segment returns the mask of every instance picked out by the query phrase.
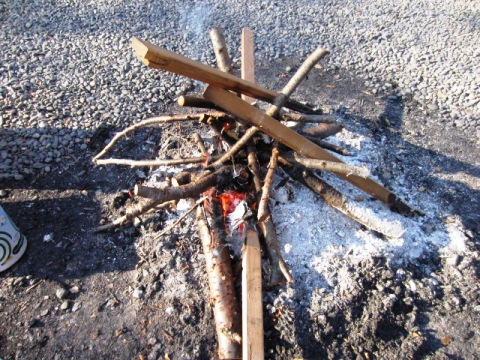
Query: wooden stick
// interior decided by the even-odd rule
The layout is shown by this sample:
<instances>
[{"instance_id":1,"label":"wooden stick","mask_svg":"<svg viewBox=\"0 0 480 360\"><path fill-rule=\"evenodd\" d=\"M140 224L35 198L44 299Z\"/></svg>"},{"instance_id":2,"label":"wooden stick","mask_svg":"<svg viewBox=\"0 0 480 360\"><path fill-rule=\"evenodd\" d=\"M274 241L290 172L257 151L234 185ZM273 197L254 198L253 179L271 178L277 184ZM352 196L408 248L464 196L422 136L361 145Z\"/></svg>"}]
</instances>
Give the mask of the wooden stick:
<instances>
[{"instance_id":1,"label":"wooden stick","mask_svg":"<svg viewBox=\"0 0 480 360\"><path fill-rule=\"evenodd\" d=\"M368 228L384 235L390 238L399 238L404 234L405 230L399 221L391 222L380 218L371 211L351 201L345 196L324 181L320 179L308 170L302 170L298 168L284 167L284 169L291 177L305 185L320 196L326 203Z\"/></svg>"},{"instance_id":2,"label":"wooden stick","mask_svg":"<svg viewBox=\"0 0 480 360\"><path fill-rule=\"evenodd\" d=\"M214 104L202 98L192 96L188 96L184 95L185 96L180 96L177 100L177 104L182 107L194 107L199 108L214 109L219 110L221 109Z\"/></svg>"},{"instance_id":3,"label":"wooden stick","mask_svg":"<svg viewBox=\"0 0 480 360\"><path fill-rule=\"evenodd\" d=\"M282 122L283 121L305 122L314 123L333 123L337 121L339 117L339 116L333 114L319 115L308 115L302 114L284 113L281 117Z\"/></svg>"},{"instance_id":4,"label":"wooden stick","mask_svg":"<svg viewBox=\"0 0 480 360\"><path fill-rule=\"evenodd\" d=\"M168 188L157 188L149 187L138 184L135 186L134 191L135 195L148 198L156 202L161 202L161 203L172 200L179 200L185 198L192 198L205 191L209 188L216 185L220 178L230 175L232 171L230 167L223 167L208 175L204 176L189 184Z\"/></svg>"},{"instance_id":5,"label":"wooden stick","mask_svg":"<svg viewBox=\"0 0 480 360\"><path fill-rule=\"evenodd\" d=\"M257 224L266 242L268 255L270 262L270 273L269 286L276 286L285 283L285 279L290 284L295 282L281 254L275 228L272 217L267 204L267 210L270 216L267 216L266 220ZM259 197L261 196L262 188L260 173L260 168L254 151L253 146L249 145L247 149L248 155L248 163L249 169L253 175L255 190Z\"/></svg>"},{"instance_id":6,"label":"wooden stick","mask_svg":"<svg viewBox=\"0 0 480 360\"><path fill-rule=\"evenodd\" d=\"M346 156L350 156L351 154L348 150L336 145L334 145L324 140L313 137L312 136L304 135L304 137L322 148L327 149L336 153Z\"/></svg>"},{"instance_id":7,"label":"wooden stick","mask_svg":"<svg viewBox=\"0 0 480 360\"><path fill-rule=\"evenodd\" d=\"M307 75L312 68L324 57L329 54L328 50L322 48L318 48L311 54L307 58L282 90L280 94L275 98L273 103L270 107L266 112L267 115L276 118L280 111L283 105L288 102L288 100L294 91Z\"/></svg>"},{"instance_id":8,"label":"wooden stick","mask_svg":"<svg viewBox=\"0 0 480 360\"><path fill-rule=\"evenodd\" d=\"M328 51L322 49L318 49L308 57L299 69L282 90L274 99L272 104L266 111L267 116L276 117L285 103L288 102L288 98L306 76L311 68L322 58L328 54ZM237 152L247 144L259 130L255 125L247 130L243 136L223 155L216 161L211 166L219 166L230 160L236 152ZM204 94L204 98L208 90L212 86L208 86ZM236 115L240 118L243 117Z\"/></svg>"},{"instance_id":9,"label":"wooden stick","mask_svg":"<svg viewBox=\"0 0 480 360\"><path fill-rule=\"evenodd\" d=\"M270 165L265 178L259 203L257 215L258 221L262 222L266 220L269 215L268 207L268 203L270 196L270 191L272 184L273 178L277 168L279 151L277 147L273 147L271 156Z\"/></svg>"},{"instance_id":10,"label":"wooden stick","mask_svg":"<svg viewBox=\"0 0 480 360\"><path fill-rule=\"evenodd\" d=\"M242 79L255 83L255 75L254 52L254 36L252 31L248 28L244 27L242 30L241 41L241 75ZM247 102L251 104L255 101L255 99L246 95L242 94L242 99Z\"/></svg>"},{"instance_id":11,"label":"wooden stick","mask_svg":"<svg viewBox=\"0 0 480 360\"><path fill-rule=\"evenodd\" d=\"M360 167L351 165L344 163L334 162L330 161L313 159L309 158L302 158L295 154L294 156L286 155L281 155L285 160L295 165L301 165L310 169L325 170L337 173L341 173L346 175L347 177L353 175L358 176L363 178L367 178L370 174L369 169L365 166Z\"/></svg>"},{"instance_id":12,"label":"wooden stick","mask_svg":"<svg viewBox=\"0 0 480 360\"><path fill-rule=\"evenodd\" d=\"M228 50L222 28L214 27L209 30L210 39L211 39L214 51L216 58L218 68L222 71L226 73L233 74L233 70L231 64L231 59L229 55Z\"/></svg>"},{"instance_id":13,"label":"wooden stick","mask_svg":"<svg viewBox=\"0 0 480 360\"><path fill-rule=\"evenodd\" d=\"M333 123L323 123L317 126L311 127L300 131L301 134L305 134L316 138L323 139L336 134L343 130L344 126L342 123L335 122Z\"/></svg>"},{"instance_id":14,"label":"wooden stick","mask_svg":"<svg viewBox=\"0 0 480 360\"><path fill-rule=\"evenodd\" d=\"M106 231L117 226L117 225L121 225L136 218L152 209L157 209L163 207L171 206L171 202L167 202L163 203L154 201L144 201L126 210L126 215L125 215L118 218L112 222L94 228L93 232L99 232Z\"/></svg>"},{"instance_id":15,"label":"wooden stick","mask_svg":"<svg viewBox=\"0 0 480 360\"><path fill-rule=\"evenodd\" d=\"M194 133L193 138L193 139L197 145L198 148L202 155L202 156L207 157L209 156L209 154L205 147L205 145L202 138L201 137L198 133Z\"/></svg>"},{"instance_id":16,"label":"wooden stick","mask_svg":"<svg viewBox=\"0 0 480 360\"><path fill-rule=\"evenodd\" d=\"M97 160L107 153L119 139L136 130L142 127L162 123L166 123L190 120L199 120L203 116L205 116L205 113L196 113L194 114L183 114L164 116L155 117L147 119L128 127L122 131L116 133L116 134L103 150L93 158L93 162L97 165ZM225 116L225 114L221 112L210 112L206 114L218 117Z\"/></svg>"},{"instance_id":17,"label":"wooden stick","mask_svg":"<svg viewBox=\"0 0 480 360\"><path fill-rule=\"evenodd\" d=\"M204 197L203 197L198 200L197 200L193 206L176 220L170 225L161 231L155 238L155 240L159 240L161 236L170 231L176 226L186 217L198 207L205 199Z\"/></svg>"},{"instance_id":18,"label":"wooden stick","mask_svg":"<svg viewBox=\"0 0 480 360\"><path fill-rule=\"evenodd\" d=\"M264 346L262 285L261 252L259 240L257 232L253 228L247 228L246 235L246 240L243 251L242 260L243 269L242 274L242 321L243 359L254 360L260 360L264 359Z\"/></svg>"},{"instance_id":19,"label":"wooden stick","mask_svg":"<svg viewBox=\"0 0 480 360\"><path fill-rule=\"evenodd\" d=\"M265 239L269 251L269 255L271 266L271 271L269 285L274 286L282 284L286 281L289 285L295 283L295 281L291 274L289 269L286 263L281 254L279 246L278 239L274 223L271 214L266 220L266 221L258 223L260 229Z\"/></svg>"},{"instance_id":20,"label":"wooden stick","mask_svg":"<svg viewBox=\"0 0 480 360\"><path fill-rule=\"evenodd\" d=\"M137 57L146 65L150 67L170 71L180 75L186 76L199 81L218 86L222 88L248 95L263 101L272 102L278 94L274 92L245 80L198 62L162 48L144 40L133 38L132 43L132 47L135 51ZM305 105L293 100L289 100L285 106L293 110L308 113L317 113L319 112Z\"/></svg>"},{"instance_id":21,"label":"wooden stick","mask_svg":"<svg viewBox=\"0 0 480 360\"><path fill-rule=\"evenodd\" d=\"M240 319L240 308L236 299L229 251L223 239L224 237L222 231L224 225L221 210L217 209L218 205L213 201L207 200L209 206L214 208L205 210L201 206L197 208L197 214L196 219L204 251L210 291L210 299L213 309L215 321L218 344L218 355L220 359L237 359L241 358L241 337L239 334L241 330ZM213 226L209 226L205 213L207 213Z\"/></svg>"},{"instance_id":22,"label":"wooden stick","mask_svg":"<svg viewBox=\"0 0 480 360\"><path fill-rule=\"evenodd\" d=\"M95 162L96 165L113 165L111 164L120 165L125 165L129 166L133 168L147 166L170 166L188 164L202 163L206 162L210 157L201 157L163 160L164 159L146 160L118 159L114 158L108 159L97 159ZM218 157L212 157L213 159Z\"/></svg>"},{"instance_id":23,"label":"wooden stick","mask_svg":"<svg viewBox=\"0 0 480 360\"><path fill-rule=\"evenodd\" d=\"M307 157L323 160L342 162L342 161L299 134L285 126L266 114L225 90L209 85L204 93L204 97L236 116L258 127L263 132L297 152ZM354 175L346 177L346 175L335 173L340 177L348 181L386 204L393 210L401 213L405 215L413 215L414 210L393 193L376 182L369 178L362 178Z\"/></svg>"}]
</instances>

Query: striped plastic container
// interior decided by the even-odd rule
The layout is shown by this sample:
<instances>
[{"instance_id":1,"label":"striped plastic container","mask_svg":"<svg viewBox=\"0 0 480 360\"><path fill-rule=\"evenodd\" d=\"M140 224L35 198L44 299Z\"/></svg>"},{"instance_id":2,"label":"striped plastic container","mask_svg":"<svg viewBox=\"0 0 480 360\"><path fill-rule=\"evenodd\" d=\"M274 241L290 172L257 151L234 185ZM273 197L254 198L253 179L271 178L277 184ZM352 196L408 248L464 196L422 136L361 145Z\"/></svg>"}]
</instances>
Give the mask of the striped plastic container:
<instances>
[{"instance_id":1,"label":"striped plastic container","mask_svg":"<svg viewBox=\"0 0 480 360\"><path fill-rule=\"evenodd\" d=\"M24 235L19 230L0 205L0 272L4 271L16 263L25 252L27 245L27 241Z\"/></svg>"}]
</instances>

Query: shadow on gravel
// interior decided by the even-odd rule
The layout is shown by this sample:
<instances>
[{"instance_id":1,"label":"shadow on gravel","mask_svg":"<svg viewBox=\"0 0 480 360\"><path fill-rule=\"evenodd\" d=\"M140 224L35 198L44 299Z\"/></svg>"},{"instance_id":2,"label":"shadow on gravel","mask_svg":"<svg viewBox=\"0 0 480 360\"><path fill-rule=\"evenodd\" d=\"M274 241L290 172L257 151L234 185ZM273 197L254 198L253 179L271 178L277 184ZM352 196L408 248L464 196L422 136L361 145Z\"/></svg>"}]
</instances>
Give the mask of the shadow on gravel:
<instances>
[{"instance_id":1,"label":"shadow on gravel","mask_svg":"<svg viewBox=\"0 0 480 360\"><path fill-rule=\"evenodd\" d=\"M402 100L388 101L383 113L378 117L382 125L387 125L395 130L379 130L376 135L377 141L398 147L400 152L384 152L384 164L396 164L408 180L407 185L413 198L420 190L433 193L449 212L443 215L458 215L470 236L478 236L480 229L480 191L471 188L462 181L462 176L466 176L480 179L480 168L444 155L434 151L419 147L405 141L398 133L402 130L404 105ZM387 188L392 179L387 178L380 172L376 174ZM459 146L457 151L461 152L472 151L462 144L454 144ZM451 142L449 138L448 129L444 129L443 135L446 143ZM459 181L445 179L450 176L455 176Z\"/></svg>"},{"instance_id":2,"label":"shadow on gravel","mask_svg":"<svg viewBox=\"0 0 480 360\"><path fill-rule=\"evenodd\" d=\"M133 270L139 259L135 251L134 242L138 234L134 226L126 225L110 232L95 234L92 229L97 226L102 218L111 220L124 210L128 198L125 194L125 190L133 186L138 178L136 171L126 167L95 167L90 160L101 146L103 140L88 150L80 150L80 144L74 145L70 154L63 157L61 162L44 164L51 166L48 173L42 168L34 174L26 174L24 180L0 179L0 186L8 195L2 199L2 206L27 238L28 244L27 251L18 264L8 271L1 273L0 277L21 276L52 280L62 283L67 279L80 279L98 273ZM23 134L17 136L16 131L8 129L1 129L2 137L21 139ZM41 134L49 134L52 129L35 129ZM22 158L30 158L24 153ZM14 152L13 161L17 160ZM139 156L145 155L141 150ZM18 152L23 151L20 145ZM124 146L130 148L131 144Z\"/></svg>"}]
</instances>

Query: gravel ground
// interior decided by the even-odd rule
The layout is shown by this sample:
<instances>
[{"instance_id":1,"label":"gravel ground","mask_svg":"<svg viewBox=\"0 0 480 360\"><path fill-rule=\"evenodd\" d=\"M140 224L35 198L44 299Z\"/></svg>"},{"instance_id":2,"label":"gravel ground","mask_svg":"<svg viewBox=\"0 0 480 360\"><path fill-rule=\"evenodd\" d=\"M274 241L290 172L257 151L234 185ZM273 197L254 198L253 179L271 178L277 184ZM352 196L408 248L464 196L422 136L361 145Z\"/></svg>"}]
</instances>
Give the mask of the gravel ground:
<instances>
[{"instance_id":1,"label":"gravel ground","mask_svg":"<svg viewBox=\"0 0 480 360\"><path fill-rule=\"evenodd\" d=\"M102 122L123 125L159 112L178 94L194 85L191 81L168 74L147 69L135 59L129 46L132 36L145 39L213 65L213 57L207 32L212 25L226 28L232 56L238 60L239 34L243 26L252 27L256 36L256 56L260 59L271 60L293 55L305 56L317 46L324 46L334 51L328 66L350 70L364 78L369 89L374 94L387 90L394 96L401 95L416 100L426 112L434 112L445 125L460 127L471 140L478 141L480 128L480 51L478 47L480 2L474 1L420 1L416 2L366 1L288 1L284 2L266 1L203 1L178 3L174 1L151 2L147 1L0 1L1 43L0 66L0 123L2 127L0 176L19 179L38 170L49 171L51 164L71 155L75 144L85 149L84 138Z\"/></svg>"},{"instance_id":2,"label":"gravel ground","mask_svg":"<svg viewBox=\"0 0 480 360\"><path fill-rule=\"evenodd\" d=\"M478 147L480 139L480 52L478 47L480 2L476 1L294 1L186 1L115 1L45 0L30 1L0 0L0 165L1 197L6 196L7 211L18 220L41 259L57 258L39 270L33 253L27 254L25 262L1 279L0 290L1 323L13 325L8 329L0 327L0 358L33 358L38 350L43 358L91 358L148 356L154 360L170 353L181 359L209 358L215 348L214 334L199 251L190 219L171 244L157 251L158 260L139 252L156 246L150 236L156 225L134 246L139 230L131 227L96 237L88 229L99 220L92 208L100 211L103 222L114 217L124 209L126 198L118 191L129 186L137 175L133 170L91 169L90 156L102 144L92 144L100 127L122 128L139 120L171 110L176 96L201 89L200 83L144 67L131 53L130 38L139 37L214 66L214 57L207 31L213 25L226 29L227 40L234 62L239 65L239 34L245 25L254 30L260 83L279 89L278 68L286 71L320 45L332 49L332 55L322 64L326 79L311 76L307 94L299 92L298 97L316 102L311 90L325 81L336 85L321 90L325 109L342 113L387 150L377 155L384 169L395 162L392 172L379 178L387 185L403 186L407 194L421 187L419 198L427 193L439 198L439 213L459 215L464 226L462 236L469 250L456 257L441 257L434 249L414 262L393 267L386 258L373 258L357 263L348 256L331 258L328 286L314 291L299 286L265 293L267 357L282 359L302 356L306 358L451 358L477 359L479 298L478 261L478 189ZM68 209L67 198L77 201L85 218L74 225L77 208ZM51 249L41 241L44 234L55 233ZM422 230L432 233L439 219L422 225ZM153 133L136 140L135 145L147 143ZM179 278L169 273L173 266L175 272L186 271ZM15 192L15 184L28 190ZM435 176L433 167L445 170ZM349 85L355 96L348 100ZM400 173L402 184L394 183Z\"/></svg>"}]
</instances>

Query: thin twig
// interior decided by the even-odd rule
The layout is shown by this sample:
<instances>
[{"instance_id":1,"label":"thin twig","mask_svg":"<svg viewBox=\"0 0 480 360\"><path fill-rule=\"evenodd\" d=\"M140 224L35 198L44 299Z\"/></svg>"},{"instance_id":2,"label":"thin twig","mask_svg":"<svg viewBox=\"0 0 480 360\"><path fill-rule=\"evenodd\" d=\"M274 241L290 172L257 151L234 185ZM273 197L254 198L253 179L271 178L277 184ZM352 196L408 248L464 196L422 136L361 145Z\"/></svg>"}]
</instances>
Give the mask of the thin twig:
<instances>
[{"instance_id":1,"label":"thin twig","mask_svg":"<svg viewBox=\"0 0 480 360\"><path fill-rule=\"evenodd\" d=\"M313 142L319 146L325 149L327 149L339 154L346 156L350 156L351 154L349 151L341 147L330 143L321 139L319 139L315 137L307 135L302 135L307 139Z\"/></svg>"},{"instance_id":2,"label":"thin twig","mask_svg":"<svg viewBox=\"0 0 480 360\"><path fill-rule=\"evenodd\" d=\"M112 222L99 226L93 229L94 233L106 231L123 224L136 218L141 215L150 211L151 210L158 210L167 207L171 207L172 205L171 200L164 203L153 201L144 201L134 206L126 211L126 215L120 217L116 219Z\"/></svg>"},{"instance_id":3,"label":"thin twig","mask_svg":"<svg viewBox=\"0 0 480 360\"><path fill-rule=\"evenodd\" d=\"M316 176L309 170L302 170L298 168L284 167L287 172L293 178L305 185L323 198L326 203L368 228L384 235L390 238L400 238L405 231L402 225L399 221L395 221L391 222L380 218L371 211L351 201L344 195L327 183Z\"/></svg>"},{"instance_id":4,"label":"thin twig","mask_svg":"<svg viewBox=\"0 0 480 360\"><path fill-rule=\"evenodd\" d=\"M330 53L327 49L318 48L306 59L294 75L289 81L276 98L266 112L266 114L270 116L275 118L279 113L281 109L291 95L294 91L315 65L319 61L324 57Z\"/></svg>"},{"instance_id":5,"label":"thin twig","mask_svg":"<svg viewBox=\"0 0 480 360\"><path fill-rule=\"evenodd\" d=\"M160 232L155 238L155 240L157 240L166 233L170 231L176 226L186 217L198 207L205 199L205 197L203 197L198 200L195 203L192 207L169 226Z\"/></svg>"},{"instance_id":6,"label":"thin twig","mask_svg":"<svg viewBox=\"0 0 480 360\"><path fill-rule=\"evenodd\" d=\"M98 159L105 155L105 153L109 151L118 140L129 133L138 129L145 126L162 123L166 123L182 121L187 121L196 120L200 119L200 117L205 115L205 113L197 113L195 114L180 114L176 115L162 116L150 118L135 124L127 128L120 132L118 132L99 154L98 154L93 158L93 162L97 164ZM220 117L226 115L222 112L211 112L207 114L209 114L212 116L216 116Z\"/></svg>"},{"instance_id":7,"label":"thin twig","mask_svg":"<svg viewBox=\"0 0 480 360\"><path fill-rule=\"evenodd\" d=\"M96 160L96 165L113 165L111 164L120 165L126 165L132 167L132 168L148 166L172 166L179 165L200 163L204 163L209 158L203 157L188 158L180 159L172 159L166 160L162 159L148 160L119 159L111 158L113 159L100 159ZM218 157L212 157L214 159Z\"/></svg>"},{"instance_id":8,"label":"thin twig","mask_svg":"<svg viewBox=\"0 0 480 360\"><path fill-rule=\"evenodd\" d=\"M193 139L197 145L198 148L202 155L202 156L206 157L210 156L209 155L208 151L207 151L203 140L199 134L198 133L194 133L193 135Z\"/></svg>"},{"instance_id":9,"label":"thin twig","mask_svg":"<svg viewBox=\"0 0 480 360\"><path fill-rule=\"evenodd\" d=\"M270 196L270 191L272 184L273 178L277 168L278 161L278 156L279 152L277 147L275 145L272 150L270 165L265 178L261 196L259 203L257 217L259 222L263 222L267 218L269 214L268 207L268 203Z\"/></svg>"}]
</instances>

